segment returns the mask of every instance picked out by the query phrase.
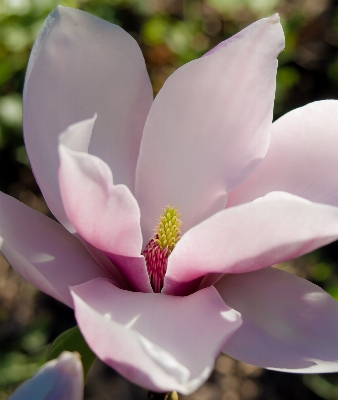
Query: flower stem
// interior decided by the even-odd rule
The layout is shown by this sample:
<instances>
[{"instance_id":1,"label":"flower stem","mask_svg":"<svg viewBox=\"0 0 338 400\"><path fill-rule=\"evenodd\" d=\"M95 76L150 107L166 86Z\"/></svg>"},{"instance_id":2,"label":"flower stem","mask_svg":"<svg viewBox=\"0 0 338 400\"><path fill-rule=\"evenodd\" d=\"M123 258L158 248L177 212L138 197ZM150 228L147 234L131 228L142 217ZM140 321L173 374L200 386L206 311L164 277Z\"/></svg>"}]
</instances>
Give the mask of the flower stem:
<instances>
[{"instance_id":1,"label":"flower stem","mask_svg":"<svg viewBox=\"0 0 338 400\"><path fill-rule=\"evenodd\" d=\"M148 396L148 400L178 400L178 396L177 392L162 393L158 393L149 391Z\"/></svg>"}]
</instances>

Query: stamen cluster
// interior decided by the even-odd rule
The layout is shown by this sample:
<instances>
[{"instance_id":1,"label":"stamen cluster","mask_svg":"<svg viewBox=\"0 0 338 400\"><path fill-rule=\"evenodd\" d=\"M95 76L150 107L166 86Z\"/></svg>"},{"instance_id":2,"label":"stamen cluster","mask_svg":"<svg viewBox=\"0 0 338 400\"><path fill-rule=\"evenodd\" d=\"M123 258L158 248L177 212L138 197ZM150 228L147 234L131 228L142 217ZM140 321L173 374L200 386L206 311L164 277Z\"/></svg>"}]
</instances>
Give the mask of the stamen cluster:
<instances>
[{"instance_id":1,"label":"stamen cluster","mask_svg":"<svg viewBox=\"0 0 338 400\"><path fill-rule=\"evenodd\" d=\"M167 267L168 258L181 236L180 228L182 224L181 220L179 218L180 215L177 209L168 205L164 210L163 214L159 217L157 226L154 231L154 237L149 242L142 253L145 258L147 270L152 287L155 293L160 293L164 284L164 278Z\"/></svg>"},{"instance_id":2,"label":"stamen cluster","mask_svg":"<svg viewBox=\"0 0 338 400\"><path fill-rule=\"evenodd\" d=\"M160 215L157 226L155 229L155 238L157 235L157 239L154 241L163 249L168 247L171 252L178 241L181 235L180 228L183 222L179 219L180 215L177 209L168 205L164 210L163 215Z\"/></svg>"}]
</instances>

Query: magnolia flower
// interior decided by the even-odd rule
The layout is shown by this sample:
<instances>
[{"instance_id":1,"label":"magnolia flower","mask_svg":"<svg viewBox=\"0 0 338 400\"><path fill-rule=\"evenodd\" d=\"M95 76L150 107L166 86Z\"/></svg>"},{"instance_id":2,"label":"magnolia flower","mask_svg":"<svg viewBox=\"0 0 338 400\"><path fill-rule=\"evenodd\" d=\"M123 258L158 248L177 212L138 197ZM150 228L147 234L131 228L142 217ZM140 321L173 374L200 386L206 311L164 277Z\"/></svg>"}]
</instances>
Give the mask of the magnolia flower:
<instances>
[{"instance_id":1,"label":"magnolia flower","mask_svg":"<svg viewBox=\"0 0 338 400\"><path fill-rule=\"evenodd\" d=\"M83 371L81 361L79 357L76 353L64 352L56 359L48 362L30 379L25 382L12 394L8 400L26 400L30 399L39 400L83 400Z\"/></svg>"},{"instance_id":2,"label":"magnolia flower","mask_svg":"<svg viewBox=\"0 0 338 400\"><path fill-rule=\"evenodd\" d=\"M271 124L278 53L284 48L284 35L277 15L258 21L219 45L204 56L181 67L169 77L154 101L143 57L134 39L119 27L77 10L59 7L46 19L32 50L25 82L23 119L25 142L35 176L50 209L61 225L4 194L0 198L0 222L1 250L16 270L40 289L75 309L76 319L87 342L98 357L131 381L153 391L191 393L206 380L220 351L240 360L266 368L295 372L338 372L338 305L332 298L315 284L269 266L309 252L338 238L338 177L331 172L337 170L338 126L338 101L321 101L293 111Z\"/></svg>"}]
</instances>

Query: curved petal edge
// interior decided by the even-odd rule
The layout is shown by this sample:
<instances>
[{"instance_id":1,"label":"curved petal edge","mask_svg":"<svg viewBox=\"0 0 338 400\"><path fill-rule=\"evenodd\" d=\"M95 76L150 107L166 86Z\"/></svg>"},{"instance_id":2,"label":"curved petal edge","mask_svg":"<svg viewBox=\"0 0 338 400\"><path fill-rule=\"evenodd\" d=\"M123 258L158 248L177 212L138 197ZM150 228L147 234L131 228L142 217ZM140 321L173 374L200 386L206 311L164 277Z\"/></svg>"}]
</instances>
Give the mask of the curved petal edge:
<instances>
[{"instance_id":1,"label":"curved petal edge","mask_svg":"<svg viewBox=\"0 0 338 400\"><path fill-rule=\"evenodd\" d=\"M197 286L205 275L214 274L219 279L219 274L232 273L243 273L265 268L277 263L298 257L338 239L338 208L318 203L313 203L297 196L282 192L274 192L252 202L229 208L219 212L193 228L182 236L168 260L168 265L162 293L181 295L186 293L190 283Z\"/></svg>"},{"instance_id":2,"label":"curved petal edge","mask_svg":"<svg viewBox=\"0 0 338 400\"><path fill-rule=\"evenodd\" d=\"M166 392L175 390L184 394L192 393L205 381L213 369L214 361L223 345L241 324L241 320L239 314L226 306L214 288L210 287L186 297L175 297L152 293L136 293L119 289L105 279L97 279L72 288L75 306L75 314L81 331L89 345L99 358L132 382L153 391Z\"/></svg>"},{"instance_id":3,"label":"curved petal edge","mask_svg":"<svg viewBox=\"0 0 338 400\"><path fill-rule=\"evenodd\" d=\"M263 270L234 275L230 274L225 276L216 284L216 288L226 303L241 313L244 322L225 345L222 351L234 358L261 367L288 372L307 373L338 372L338 303L329 295L318 286L306 280L289 273L273 268L268 268Z\"/></svg>"},{"instance_id":4,"label":"curved petal edge","mask_svg":"<svg viewBox=\"0 0 338 400\"><path fill-rule=\"evenodd\" d=\"M0 192L0 249L8 261L18 273L39 289L73 308L73 303L68 286L79 284L98 277L109 277L91 256L82 243L62 226L44 215L28 207L12 197Z\"/></svg>"}]
</instances>

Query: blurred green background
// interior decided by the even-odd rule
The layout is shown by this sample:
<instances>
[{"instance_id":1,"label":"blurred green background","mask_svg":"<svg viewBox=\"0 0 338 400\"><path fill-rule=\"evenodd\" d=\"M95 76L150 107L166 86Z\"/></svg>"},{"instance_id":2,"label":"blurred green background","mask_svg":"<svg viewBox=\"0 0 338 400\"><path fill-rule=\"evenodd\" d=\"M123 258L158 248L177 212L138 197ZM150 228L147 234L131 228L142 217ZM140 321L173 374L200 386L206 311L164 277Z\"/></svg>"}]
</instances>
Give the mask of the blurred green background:
<instances>
[{"instance_id":1,"label":"blurred green background","mask_svg":"<svg viewBox=\"0 0 338 400\"><path fill-rule=\"evenodd\" d=\"M49 212L31 172L23 143L21 123L22 109L22 91L26 66L31 48L38 31L49 12L58 4L81 9L124 27L138 41L144 54L155 93L159 90L167 77L181 65L200 56L215 45L257 19L279 12L286 37L286 47L279 57L275 111L275 119L292 109L320 99L338 98L338 6L336 2L323 0L110 0L0 0L0 189L45 214ZM75 324L72 311L39 292L15 273L4 259L0 257L0 400L5 400L18 384L32 375L44 360L47 344L63 331ZM338 399L338 374L311 375L305 376L266 371L221 356L209 381L195 394L181 398L200 400L227 400ZM285 263L279 267L310 280L323 287L338 301L338 247L336 243L291 263ZM130 384L98 361L89 375L85 398L94 400L117 399L146 399L146 392Z\"/></svg>"}]
</instances>

